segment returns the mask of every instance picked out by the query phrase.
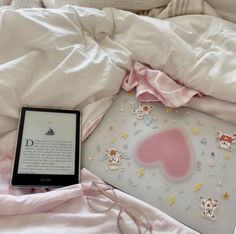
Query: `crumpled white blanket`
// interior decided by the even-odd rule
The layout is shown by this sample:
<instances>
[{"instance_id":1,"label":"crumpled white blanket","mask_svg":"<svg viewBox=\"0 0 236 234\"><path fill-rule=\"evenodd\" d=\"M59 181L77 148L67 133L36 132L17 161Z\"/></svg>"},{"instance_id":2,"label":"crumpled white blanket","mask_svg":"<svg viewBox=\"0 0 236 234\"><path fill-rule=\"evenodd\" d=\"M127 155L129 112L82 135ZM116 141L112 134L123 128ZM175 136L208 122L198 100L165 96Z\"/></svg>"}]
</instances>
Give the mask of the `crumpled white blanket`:
<instances>
[{"instance_id":1,"label":"crumpled white blanket","mask_svg":"<svg viewBox=\"0 0 236 234\"><path fill-rule=\"evenodd\" d=\"M19 109L21 105L50 106L83 109L83 137L85 138L93 128L94 124L98 122L112 102L112 97L119 91L121 83L125 75L131 68L135 60L162 71L180 83L207 95L236 103L236 72L235 68L236 60L236 25L215 17L198 15L175 17L164 21L147 17L138 16L129 12L109 8L102 11L94 9L67 6L60 9L21 9L16 11L7 9L0 10L0 53L0 134L1 142L14 143L14 131L17 126Z\"/></svg>"}]
</instances>

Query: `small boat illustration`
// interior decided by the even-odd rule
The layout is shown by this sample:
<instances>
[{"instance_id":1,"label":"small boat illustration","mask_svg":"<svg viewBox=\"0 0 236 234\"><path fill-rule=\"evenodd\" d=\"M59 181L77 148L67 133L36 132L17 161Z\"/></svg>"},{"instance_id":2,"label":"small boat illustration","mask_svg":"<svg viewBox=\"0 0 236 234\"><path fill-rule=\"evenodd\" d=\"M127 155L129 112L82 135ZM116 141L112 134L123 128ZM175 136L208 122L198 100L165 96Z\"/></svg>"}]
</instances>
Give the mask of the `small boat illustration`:
<instances>
[{"instance_id":1,"label":"small boat illustration","mask_svg":"<svg viewBox=\"0 0 236 234\"><path fill-rule=\"evenodd\" d=\"M50 128L45 135L55 135L54 130L53 132L52 128Z\"/></svg>"}]
</instances>

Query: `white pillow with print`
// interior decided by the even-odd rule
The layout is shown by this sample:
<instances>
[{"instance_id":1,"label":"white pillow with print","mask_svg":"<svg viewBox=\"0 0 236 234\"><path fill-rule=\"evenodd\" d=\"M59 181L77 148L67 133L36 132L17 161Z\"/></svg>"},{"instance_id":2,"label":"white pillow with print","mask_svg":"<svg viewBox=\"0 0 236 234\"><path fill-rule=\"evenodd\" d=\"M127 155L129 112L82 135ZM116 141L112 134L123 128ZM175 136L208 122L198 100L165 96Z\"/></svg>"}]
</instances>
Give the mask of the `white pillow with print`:
<instances>
[{"instance_id":1,"label":"white pillow with print","mask_svg":"<svg viewBox=\"0 0 236 234\"><path fill-rule=\"evenodd\" d=\"M65 5L77 5L83 7L89 7L93 8L102 9L108 7L112 7L125 10L147 10L167 5L168 1L169 0L129 0L131 1L123 0L42 0L46 8L57 8L61 7Z\"/></svg>"}]
</instances>

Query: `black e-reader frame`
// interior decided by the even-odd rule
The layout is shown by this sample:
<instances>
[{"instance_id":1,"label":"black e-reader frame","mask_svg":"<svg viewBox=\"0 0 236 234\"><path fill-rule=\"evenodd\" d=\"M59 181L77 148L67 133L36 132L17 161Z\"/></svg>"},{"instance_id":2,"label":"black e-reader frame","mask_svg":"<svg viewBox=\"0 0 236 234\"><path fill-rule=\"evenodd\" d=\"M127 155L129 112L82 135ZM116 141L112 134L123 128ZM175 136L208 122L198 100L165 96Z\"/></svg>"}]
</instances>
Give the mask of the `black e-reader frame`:
<instances>
[{"instance_id":1,"label":"black e-reader frame","mask_svg":"<svg viewBox=\"0 0 236 234\"><path fill-rule=\"evenodd\" d=\"M72 185L80 182L80 170L81 164L80 160L81 156L81 113L79 110L57 109L50 108L28 107L26 106L21 108L17 140L15 151L15 158L13 166L11 184L12 187L43 187L47 188L54 187L60 187ZM28 139L23 139L24 133L26 130L30 136L31 128L28 123L33 123L34 135L40 135L39 139L35 139L35 137L31 137ZM60 139L55 141L52 140L56 132L60 132ZM60 160L60 154L65 162L67 169L64 164L58 165L57 161ZM73 140L67 141L63 140L63 134L67 135L68 138ZM65 154L70 157L69 163L65 156ZM60 147L56 147L59 141ZM54 123L57 126L51 127ZM40 126L36 126L38 121ZM40 170L40 165L44 166ZM36 132L38 128L40 133ZM68 131L71 131L72 137ZM46 156L48 151L48 156L50 160ZM53 155L57 153L57 157ZM50 165L46 165L48 161ZM68 174L66 170L70 170ZM55 171L52 170L55 166ZM44 124L44 119L46 119ZM71 129L67 131L68 128Z\"/></svg>"}]
</instances>

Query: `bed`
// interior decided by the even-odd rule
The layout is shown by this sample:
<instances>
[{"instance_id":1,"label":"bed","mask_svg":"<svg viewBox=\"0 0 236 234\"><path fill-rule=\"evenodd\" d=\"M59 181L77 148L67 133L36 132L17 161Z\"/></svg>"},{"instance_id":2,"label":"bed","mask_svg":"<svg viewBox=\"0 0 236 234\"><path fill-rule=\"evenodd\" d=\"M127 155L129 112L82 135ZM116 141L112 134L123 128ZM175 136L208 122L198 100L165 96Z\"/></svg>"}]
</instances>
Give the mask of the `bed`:
<instances>
[{"instance_id":1,"label":"bed","mask_svg":"<svg viewBox=\"0 0 236 234\"><path fill-rule=\"evenodd\" d=\"M70 1L70 5L65 6L65 1L33 1L34 5L21 5L25 1L15 1L0 9L0 146L0 194L1 217L0 226L2 233L30 233L35 229L39 233L48 233L53 230L64 233L70 228L71 233L78 233L119 232L104 224L105 215L91 214L87 208L80 208L87 203L83 200L75 207L77 196L81 195L91 179L97 180L97 176L114 186L152 205L148 208L158 222L154 233L166 232L175 233L234 233L234 218L235 191L234 148L236 104L235 58L236 40L236 28L232 14L227 15L224 10L218 12L219 4L215 7L204 1L149 1L136 5L121 1L103 2L107 8L103 8L101 3L86 5L87 1ZM83 112L82 127L83 151L84 179L82 184L71 188L52 191L25 189L11 189L9 185L20 105L46 106L79 109ZM179 182L167 177L161 171L157 165L151 168L146 165L138 164L136 160L129 155L129 165L122 166L115 170L105 170L107 143L100 146L99 154L96 141L102 143L101 134L110 126L109 135L121 127L107 122L116 115L123 121L126 114L123 134L119 140L127 140L126 151L130 145L128 129L133 129L134 118L138 118L137 122L140 130L146 132L173 129L180 129L188 140L188 145L194 160L191 164L191 173ZM148 103L161 110L154 119L139 109L140 103ZM154 177L162 182L160 186L161 195L156 196L152 192L155 185L146 183ZM199 147L204 147L208 158L201 154ZM20 6L39 7L15 10ZM134 198L127 198L121 194L125 198L140 206ZM91 224L82 220L95 217ZM207 218L200 215L208 210ZM125 175L126 182L122 183L121 176ZM132 168L128 177L127 167ZM114 145L116 138L108 143ZM115 102L115 97L120 91L119 97ZM129 93L120 92L122 88ZM221 141L225 136L228 140ZM223 145L229 143L229 148ZM207 187L206 179L210 181ZM79 225L75 220L79 218ZM127 106L122 107L125 101ZM113 136L107 135L109 139Z\"/></svg>"}]
</instances>

